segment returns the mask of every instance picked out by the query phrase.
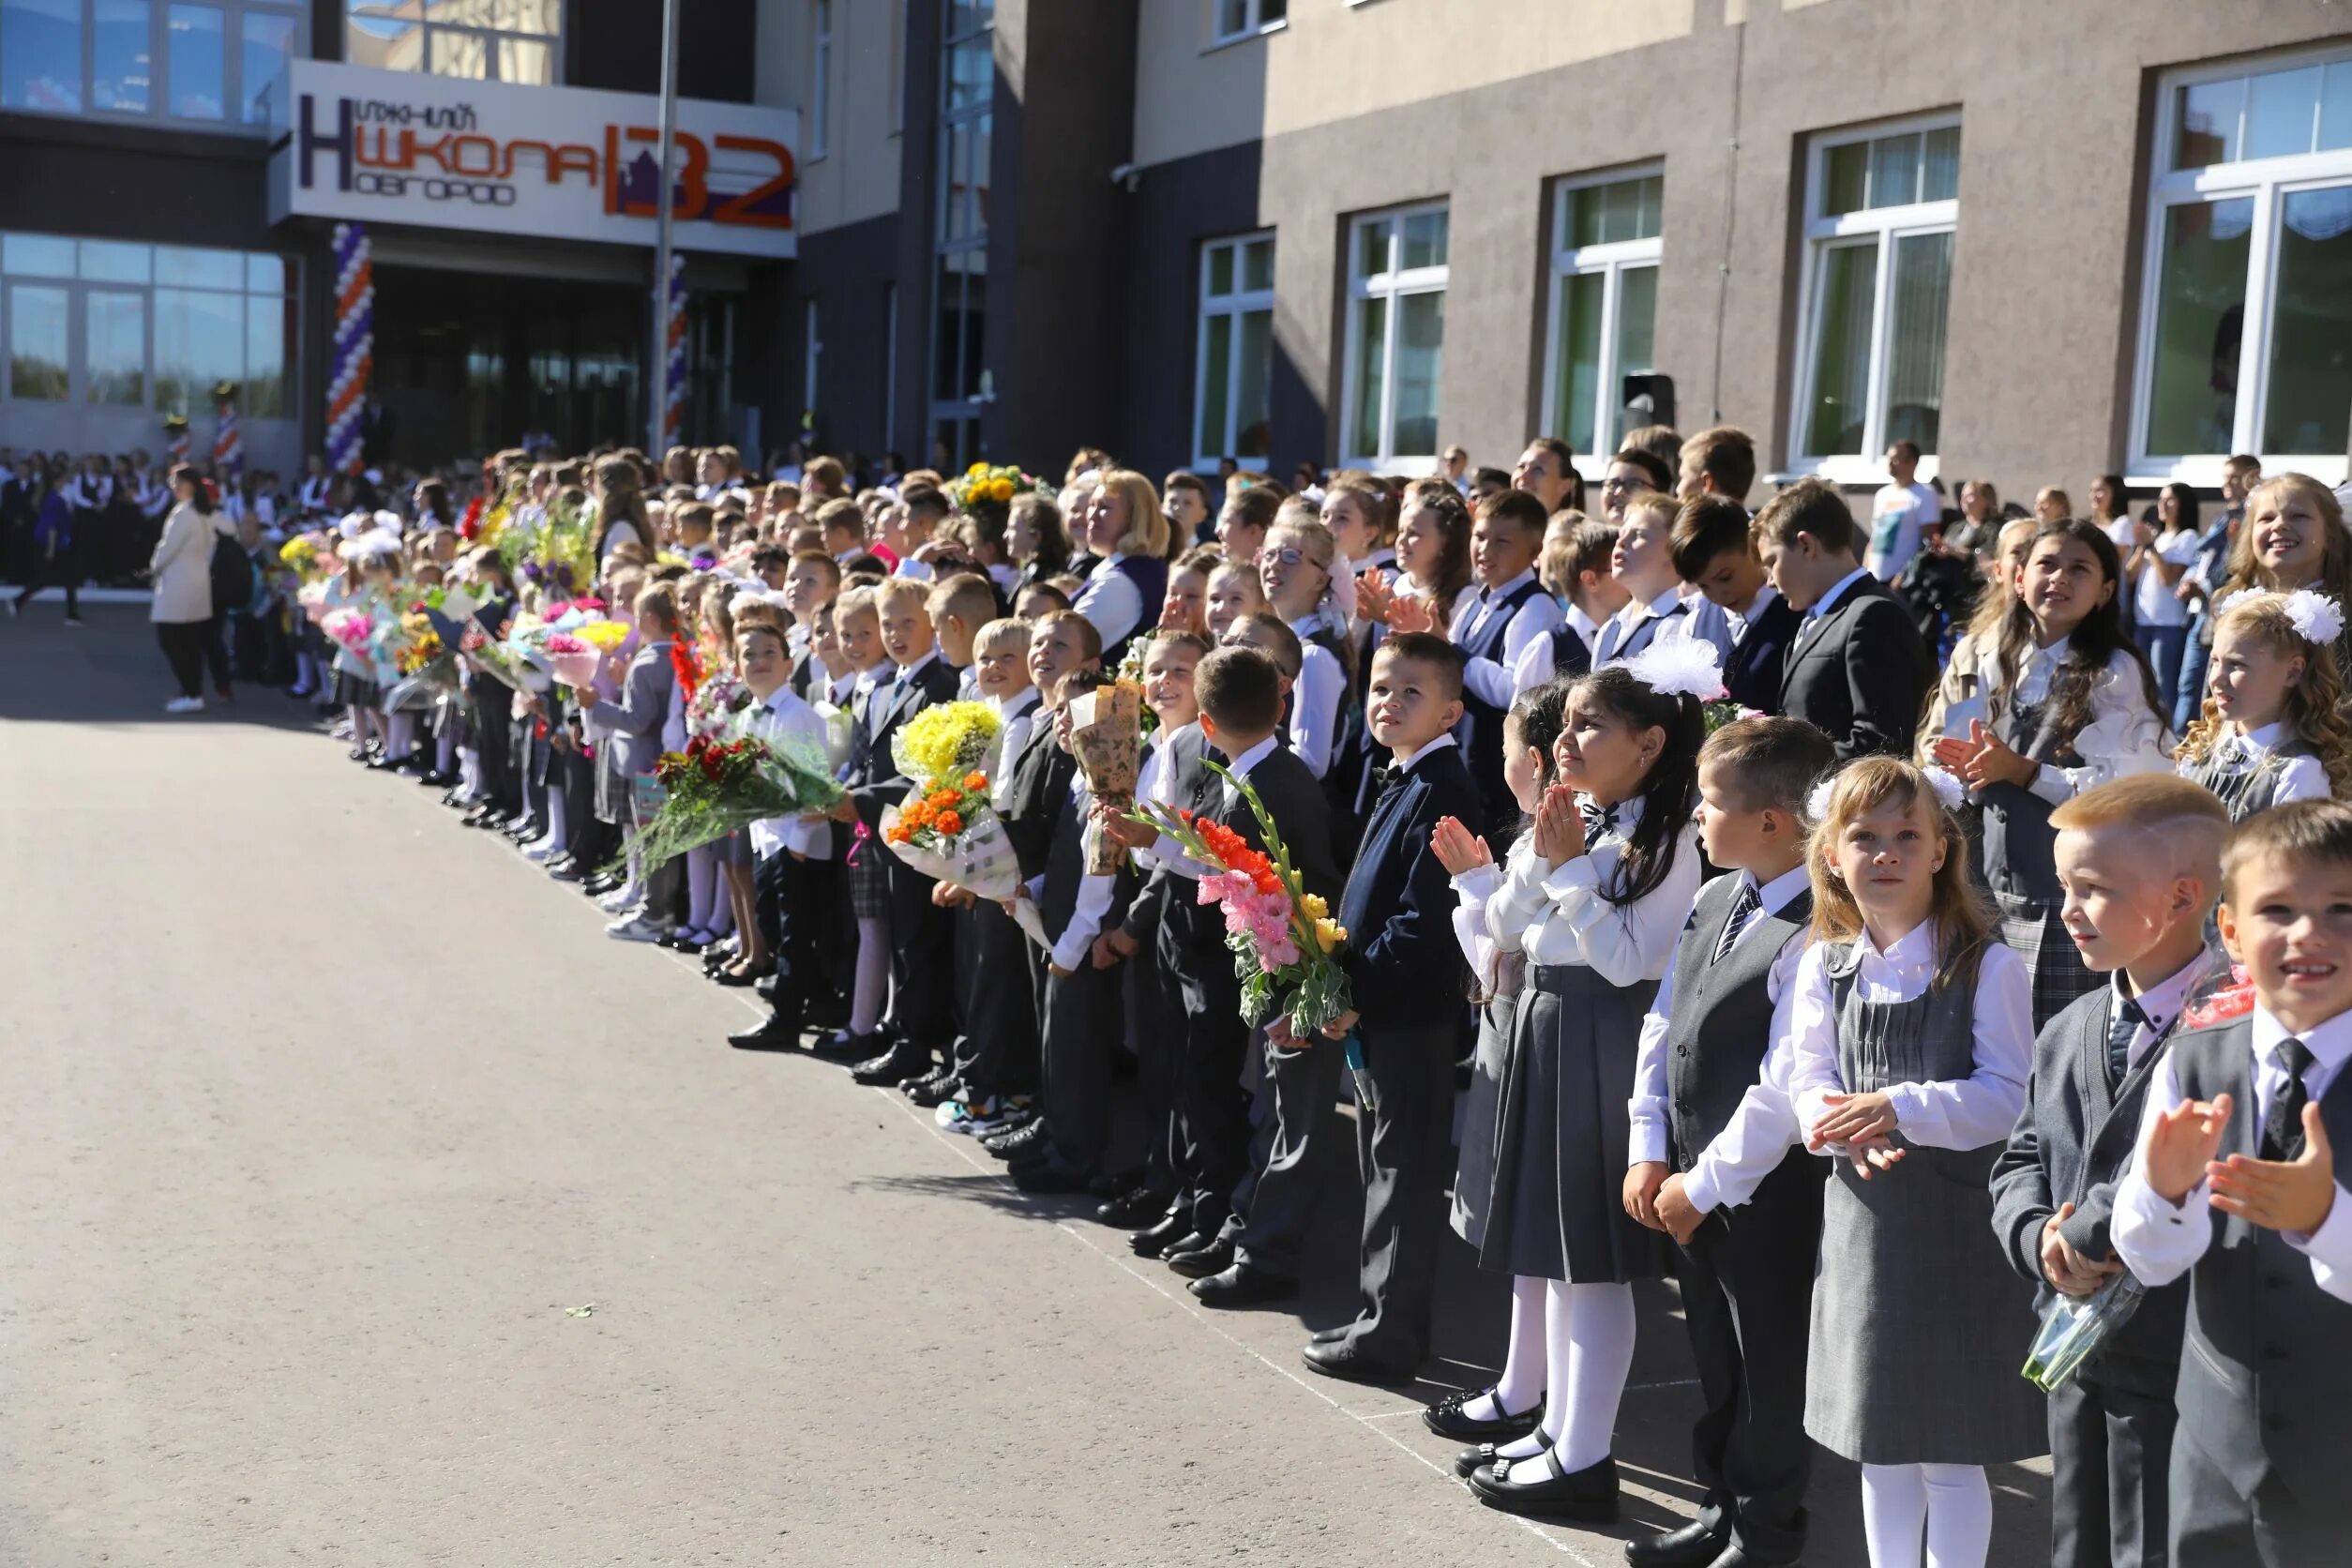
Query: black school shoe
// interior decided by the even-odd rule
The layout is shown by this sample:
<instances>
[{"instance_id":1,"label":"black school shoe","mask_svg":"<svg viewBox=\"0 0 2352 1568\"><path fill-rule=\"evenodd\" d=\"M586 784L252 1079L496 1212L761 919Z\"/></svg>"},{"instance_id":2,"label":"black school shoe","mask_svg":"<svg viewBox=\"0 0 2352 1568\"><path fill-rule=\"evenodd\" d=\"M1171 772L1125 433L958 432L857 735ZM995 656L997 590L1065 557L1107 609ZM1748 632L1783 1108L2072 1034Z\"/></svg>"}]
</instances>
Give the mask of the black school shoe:
<instances>
[{"instance_id":1,"label":"black school shoe","mask_svg":"<svg viewBox=\"0 0 2352 1568\"><path fill-rule=\"evenodd\" d=\"M1531 1432L1541 1422L1545 1405L1542 1397L1527 1412L1508 1413L1491 1421L1470 1418L1463 1412L1467 1405L1495 1394L1492 1387L1453 1395L1425 1406L1422 1413L1425 1427L1434 1434L1465 1442L1507 1442Z\"/></svg>"},{"instance_id":2,"label":"black school shoe","mask_svg":"<svg viewBox=\"0 0 2352 1568\"><path fill-rule=\"evenodd\" d=\"M900 1089L915 1106L930 1108L959 1093L961 1085L952 1063L935 1068L927 1073L902 1083Z\"/></svg>"},{"instance_id":3,"label":"black school shoe","mask_svg":"<svg viewBox=\"0 0 2352 1568\"><path fill-rule=\"evenodd\" d=\"M1342 1340L1325 1343L1309 1343L1302 1352L1302 1361L1309 1369L1321 1375L1342 1380L1379 1384L1391 1384L1410 1381L1417 1368L1383 1361L1364 1352L1353 1340Z\"/></svg>"},{"instance_id":4,"label":"black school shoe","mask_svg":"<svg viewBox=\"0 0 2352 1568\"><path fill-rule=\"evenodd\" d=\"M1487 1506L1518 1515L1597 1524L1614 1523L1619 1512L1620 1480L1612 1456L1574 1473L1565 1471L1554 1449L1546 1449L1542 1456L1547 1476L1530 1483L1513 1483L1508 1475L1519 1461L1500 1461L1470 1474L1469 1485Z\"/></svg>"}]
</instances>

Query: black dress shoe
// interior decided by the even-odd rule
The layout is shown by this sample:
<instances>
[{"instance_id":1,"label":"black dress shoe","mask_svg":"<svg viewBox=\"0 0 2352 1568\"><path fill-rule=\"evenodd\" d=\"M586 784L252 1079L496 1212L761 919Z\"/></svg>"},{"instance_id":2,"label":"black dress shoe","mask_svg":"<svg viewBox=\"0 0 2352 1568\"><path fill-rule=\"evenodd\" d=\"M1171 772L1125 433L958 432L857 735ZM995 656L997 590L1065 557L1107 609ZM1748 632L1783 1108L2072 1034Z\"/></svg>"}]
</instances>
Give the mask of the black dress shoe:
<instances>
[{"instance_id":1,"label":"black dress shoe","mask_svg":"<svg viewBox=\"0 0 2352 1568\"><path fill-rule=\"evenodd\" d=\"M1381 1384L1410 1381L1417 1368L1380 1360L1361 1350L1352 1339L1322 1344L1310 1343L1302 1353L1302 1360L1311 1370L1327 1377L1349 1381Z\"/></svg>"},{"instance_id":2,"label":"black dress shoe","mask_svg":"<svg viewBox=\"0 0 2352 1568\"><path fill-rule=\"evenodd\" d=\"M447 789L456 782L457 775L440 771L436 769L420 774L415 781L422 786Z\"/></svg>"},{"instance_id":3,"label":"black dress shoe","mask_svg":"<svg viewBox=\"0 0 2352 1568\"><path fill-rule=\"evenodd\" d=\"M1355 1331L1356 1322L1351 1322L1314 1331L1310 1342L1316 1344L1334 1344L1350 1337Z\"/></svg>"},{"instance_id":4,"label":"black dress shoe","mask_svg":"<svg viewBox=\"0 0 2352 1568\"><path fill-rule=\"evenodd\" d=\"M799 1048L802 1032L797 1022L778 1016L773 1016L757 1027L727 1036L730 1046L739 1049L773 1051L788 1051Z\"/></svg>"},{"instance_id":5,"label":"black dress shoe","mask_svg":"<svg viewBox=\"0 0 2352 1568\"><path fill-rule=\"evenodd\" d=\"M1231 1309L1295 1299L1301 1290L1297 1280L1236 1261L1218 1273L1193 1280L1187 1289L1205 1307Z\"/></svg>"},{"instance_id":6,"label":"black dress shoe","mask_svg":"<svg viewBox=\"0 0 2352 1568\"><path fill-rule=\"evenodd\" d=\"M1795 1556L1776 1557L1764 1557L1752 1554L1736 1543L1729 1544L1708 1564L1708 1568L1793 1568L1800 1560Z\"/></svg>"},{"instance_id":7,"label":"black dress shoe","mask_svg":"<svg viewBox=\"0 0 2352 1568\"><path fill-rule=\"evenodd\" d=\"M1613 1458L1606 1458L1573 1474L1564 1470L1554 1449L1546 1449L1542 1456L1546 1474L1544 1479L1524 1483L1513 1482L1508 1475L1517 1462L1502 1461L1470 1475L1469 1485L1488 1506L1519 1515L1600 1524L1615 1522L1619 1506L1619 1477Z\"/></svg>"},{"instance_id":8,"label":"black dress shoe","mask_svg":"<svg viewBox=\"0 0 2352 1568\"><path fill-rule=\"evenodd\" d=\"M849 1003L830 995L810 999L806 1009L808 1025L811 1029L837 1030L847 1028L850 1017Z\"/></svg>"},{"instance_id":9,"label":"black dress shoe","mask_svg":"<svg viewBox=\"0 0 2352 1568\"><path fill-rule=\"evenodd\" d=\"M710 972L710 978L720 987L733 988L747 988L753 985L756 977L753 972L735 971L721 967Z\"/></svg>"},{"instance_id":10,"label":"black dress shoe","mask_svg":"<svg viewBox=\"0 0 2352 1568\"><path fill-rule=\"evenodd\" d=\"M1174 1252L1165 1259L1171 1271L1189 1279L1200 1279L1220 1274L1234 1265L1234 1248L1229 1242L1219 1239L1211 1241L1205 1245Z\"/></svg>"},{"instance_id":11,"label":"black dress shoe","mask_svg":"<svg viewBox=\"0 0 2352 1568\"><path fill-rule=\"evenodd\" d=\"M1189 1215L1179 1210L1164 1214L1155 1225L1134 1232L1128 1239L1131 1249L1137 1256L1156 1259L1174 1242L1192 1232Z\"/></svg>"},{"instance_id":12,"label":"black dress shoe","mask_svg":"<svg viewBox=\"0 0 2352 1568\"><path fill-rule=\"evenodd\" d=\"M584 895L591 897L601 897L618 887L623 880L618 876L599 873L589 877L581 883L580 890Z\"/></svg>"},{"instance_id":13,"label":"black dress shoe","mask_svg":"<svg viewBox=\"0 0 2352 1568\"><path fill-rule=\"evenodd\" d=\"M1524 1412L1507 1413L1496 1419L1483 1420L1469 1417L1463 1412L1469 1404L1496 1394L1491 1388L1453 1395L1425 1407L1423 1415L1425 1426L1437 1435L1466 1442L1491 1441L1506 1442L1534 1429L1541 1420L1545 1402L1539 1397L1535 1405Z\"/></svg>"},{"instance_id":14,"label":"black dress shoe","mask_svg":"<svg viewBox=\"0 0 2352 1568\"><path fill-rule=\"evenodd\" d=\"M1041 1117L1003 1135L983 1139L983 1149L1002 1159L1011 1160L1046 1143L1049 1136L1046 1122Z\"/></svg>"},{"instance_id":15,"label":"black dress shoe","mask_svg":"<svg viewBox=\"0 0 2352 1568\"><path fill-rule=\"evenodd\" d=\"M1049 1157L1042 1162L1015 1171L1013 1177L1015 1186L1021 1192L1033 1195L1055 1195L1083 1193L1091 1177L1087 1172L1065 1164L1057 1157Z\"/></svg>"},{"instance_id":16,"label":"black dress shoe","mask_svg":"<svg viewBox=\"0 0 2352 1568\"><path fill-rule=\"evenodd\" d=\"M813 1054L833 1061L860 1062L878 1055L888 1048L890 1038L886 1032L880 1030L864 1033L842 1030L822 1037L813 1048Z\"/></svg>"},{"instance_id":17,"label":"black dress shoe","mask_svg":"<svg viewBox=\"0 0 2352 1568\"><path fill-rule=\"evenodd\" d=\"M572 883L583 882L588 874L575 863L549 868L548 874L550 878L561 882Z\"/></svg>"},{"instance_id":18,"label":"black dress shoe","mask_svg":"<svg viewBox=\"0 0 2352 1568\"><path fill-rule=\"evenodd\" d=\"M1106 1201L1120 1199L1144 1186L1146 1174L1142 1168L1133 1168L1120 1172L1099 1175L1090 1183L1090 1195Z\"/></svg>"},{"instance_id":19,"label":"black dress shoe","mask_svg":"<svg viewBox=\"0 0 2352 1568\"><path fill-rule=\"evenodd\" d=\"M1123 1229L1135 1229L1163 1214L1169 1200L1164 1196L1142 1186L1098 1205L1093 1216L1099 1223Z\"/></svg>"},{"instance_id":20,"label":"black dress shoe","mask_svg":"<svg viewBox=\"0 0 2352 1568\"><path fill-rule=\"evenodd\" d=\"M1625 1542L1624 1551L1628 1562L1638 1568L1711 1568L1730 1545L1727 1531L1711 1530L1702 1521L1695 1520L1675 1530Z\"/></svg>"},{"instance_id":21,"label":"black dress shoe","mask_svg":"<svg viewBox=\"0 0 2352 1568\"><path fill-rule=\"evenodd\" d=\"M1515 1464L1519 1458L1530 1458L1535 1455L1530 1452L1506 1460L1499 1451L1512 1443L1490 1441L1464 1448L1456 1456L1455 1469L1457 1475L1466 1478L1483 1469L1490 1469L1499 1459L1507 1464ZM1533 1435L1547 1448L1556 1440L1542 1433L1540 1427Z\"/></svg>"},{"instance_id":22,"label":"black dress shoe","mask_svg":"<svg viewBox=\"0 0 2352 1568\"><path fill-rule=\"evenodd\" d=\"M948 1063L900 1086L908 1098L918 1107L932 1108L957 1093L960 1086L954 1065Z\"/></svg>"},{"instance_id":23,"label":"black dress shoe","mask_svg":"<svg viewBox=\"0 0 2352 1568\"><path fill-rule=\"evenodd\" d=\"M1195 1252L1214 1244L1216 1236L1193 1230L1187 1223L1184 1232L1165 1244L1157 1255L1160 1261L1168 1261L1181 1254Z\"/></svg>"},{"instance_id":24,"label":"black dress shoe","mask_svg":"<svg viewBox=\"0 0 2352 1568\"><path fill-rule=\"evenodd\" d=\"M856 1065L852 1072L853 1081L867 1086L894 1086L929 1071L931 1063L928 1054L904 1042L898 1042L882 1055Z\"/></svg>"}]
</instances>

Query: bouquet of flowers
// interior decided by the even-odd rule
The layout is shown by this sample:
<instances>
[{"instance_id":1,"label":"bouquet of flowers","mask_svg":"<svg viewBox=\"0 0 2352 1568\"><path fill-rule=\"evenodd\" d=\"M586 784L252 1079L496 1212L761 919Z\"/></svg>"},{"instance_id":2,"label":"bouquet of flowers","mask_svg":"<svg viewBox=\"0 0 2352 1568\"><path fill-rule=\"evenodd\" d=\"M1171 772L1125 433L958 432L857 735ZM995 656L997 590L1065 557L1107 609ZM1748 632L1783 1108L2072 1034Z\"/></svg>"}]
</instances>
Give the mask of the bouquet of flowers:
<instances>
[{"instance_id":1,"label":"bouquet of flowers","mask_svg":"<svg viewBox=\"0 0 2352 1568\"><path fill-rule=\"evenodd\" d=\"M1350 986L1337 956L1349 938L1319 896L1308 892L1263 802L1250 784L1216 763L1204 763L1238 792L1257 821L1266 850L1256 850L1235 830L1186 810L1146 805L1127 814L1129 820L1153 828L1176 841L1190 858L1210 869L1200 880L1198 900L1221 907L1242 989L1242 1017L1253 1029L1287 1014L1300 1037L1309 1037L1351 1011ZM1369 1108L1378 1102L1358 1038L1350 1032L1344 1046L1360 1104Z\"/></svg>"},{"instance_id":2,"label":"bouquet of flowers","mask_svg":"<svg viewBox=\"0 0 2352 1568\"><path fill-rule=\"evenodd\" d=\"M982 702L952 702L921 712L894 736L893 756L900 771L917 783L901 803L885 809L881 819L882 839L892 853L919 873L993 899L1011 898L1020 883L1018 859L990 802L990 774L1002 727L996 712Z\"/></svg>"},{"instance_id":3,"label":"bouquet of flowers","mask_svg":"<svg viewBox=\"0 0 2352 1568\"><path fill-rule=\"evenodd\" d=\"M656 760L655 776L665 792L661 807L637 838L642 867L646 870L763 819L831 810L843 797L820 748L805 737L762 735L739 716L714 734L695 735L683 752L665 753Z\"/></svg>"},{"instance_id":4,"label":"bouquet of flowers","mask_svg":"<svg viewBox=\"0 0 2352 1568\"><path fill-rule=\"evenodd\" d=\"M305 585L321 581L332 572L336 558L332 543L324 533L313 531L295 535L285 542L278 551L279 562L296 573Z\"/></svg>"},{"instance_id":5,"label":"bouquet of flowers","mask_svg":"<svg viewBox=\"0 0 2352 1568\"><path fill-rule=\"evenodd\" d=\"M1069 701L1070 745L1094 802L1123 815L1133 805L1140 763L1142 689L1136 683L1123 679ZM1089 830L1087 871L1092 875L1114 874L1124 863L1127 849L1116 838Z\"/></svg>"},{"instance_id":6,"label":"bouquet of flowers","mask_svg":"<svg viewBox=\"0 0 2352 1568\"><path fill-rule=\"evenodd\" d=\"M319 622L322 631L344 652L358 659L372 659L371 647L375 632L374 620L364 607L349 605L324 612Z\"/></svg>"},{"instance_id":7,"label":"bouquet of flowers","mask_svg":"<svg viewBox=\"0 0 2352 1568\"><path fill-rule=\"evenodd\" d=\"M597 671L605 656L594 645L578 636L576 631L550 632L541 644L557 681L579 691L593 687Z\"/></svg>"},{"instance_id":8,"label":"bouquet of flowers","mask_svg":"<svg viewBox=\"0 0 2352 1568\"><path fill-rule=\"evenodd\" d=\"M958 510L972 514L990 509L1002 516L1018 493L1051 493L1045 482L1013 466L995 466L976 461L961 475L947 484L948 495Z\"/></svg>"}]
</instances>

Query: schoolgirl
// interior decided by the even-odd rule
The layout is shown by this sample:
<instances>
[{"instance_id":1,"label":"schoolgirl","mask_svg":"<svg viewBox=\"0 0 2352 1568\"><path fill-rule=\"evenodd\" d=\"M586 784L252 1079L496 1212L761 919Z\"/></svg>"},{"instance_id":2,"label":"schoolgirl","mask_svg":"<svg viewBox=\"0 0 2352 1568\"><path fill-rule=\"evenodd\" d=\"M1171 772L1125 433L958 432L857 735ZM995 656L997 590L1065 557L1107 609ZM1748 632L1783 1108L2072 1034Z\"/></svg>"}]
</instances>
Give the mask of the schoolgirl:
<instances>
[{"instance_id":1,"label":"schoolgirl","mask_svg":"<svg viewBox=\"0 0 2352 1568\"><path fill-rule=\"evenodd\" d=\"M862 836L847 855L851 910L856 925L857 943L851 1013L845 1034L836 1043L839 1050L879 1051L883 1046L879 1032L890 996L889 895L886 881L886 854L880 844ZM888 681L891 664L881 639L880 618L872 588L861 585L845 590L835 602L835 625L842 654L855 672L848 710L851 715L850 757L843 773L862 768L872 744L874 691Z\"/></svg>"},{"instance_id":2,"label":"schoolgirl","mask_svg":"<svg viewBox=\"0 0 2352 1568\"><path fill-rule=\"evenodd\" d=\"M2169 771L2162 704L2145 657L2121 627L2118 601L2119 559L2104 530L2088 520L2065 520L2040 525L2028 550L2020 595L2003 613L1987 670L1980 646L1976 671L1931 699L1928 724L1934 760L1967 784L1983 807L1983 866L1996 901L2004 941L2026 958L2032 980L2035 1029L2100 981L2087 969L2059 919L2064 895L2057 877L2049 813L2055 806L2101 782L2142 772ZM1948 722L1945 699L1955 688L1964 700L1983 699L1984 714Z\"/></svg>"},{"instance_id":3,"label":"schoolgirl","mask_svg":"<svg viewBox=\"0 0 2352 1568\"><path fill-rule=\"evenodd\" d=\"M1349 640L1349 614L1341 603L1340 582L1353 583L1336 573L1337 546L1330 531L1318 520L1297 520L1278 521L1267 534L1258 562L1259 583L1269 611L1290 627L1302 643L1302 659L1284 726L1292 748L1319 779L1325 778L1342 751L1352 682L1352 647Z\"/></svg>"},{"instance_id":4,"label":"schoolgirl","mask_svg":"<svg viewBox=\"0 0 2352 1568\"><path fill-rule=\"evenodd\" d=\"M2287 472L2259 484L2248 498L2245 520L2230 552L2228 583L2215 596L2218 601L2248 588L2289 593L2299 588L2314 589L2342 605L2352 601L2352 534L2346 534L2342 505L2332 491L2306 475ZM2339 671L2352 678L2352 629L2344 630L2334 640Z\"/></svg>"},{"instance_id":5,"label":"schoolgirl","mask_svg":"<svg viewBox=\"0 0 2352 1568\"><path fill-rule=\"evenodd\" d=\"M2299 799L2324 798L2352 787L2352 730L2343 714L2344 682L2331 651L2343 629L2344 613L2338 603L2308 589L2288 594L2251 593L2224 602L2216 625L2202 716L2191 724L2177 751L2177 772L2215 793L2238 823L2269 807Z\"/></svg>"},{"instance_id":6,"label":"schoolgirl","mask_svg":"<svg viewBox=\"0 0 2352 1568\"><path fill-rule=\"evenodd\" d=\"M1515 1275L1515 1299L1532 1302L1532 1281L1543 1282L1545 1324L1539 1350L1531 1324L1522 1323L1511 1348L1511 1394L1524 1398L1530 1357L1543 1358L1544 1424L1469 1476L1474 1491L1496 1508L1603 1522L1615 1518L1620 1484L1612 1454L1613 1426L1636 1344L1632 1281L1665 1274L1664 1238L1629 1216L1621 1200L1631 1132L1627 1115L1642 1019L1703 874L1692 820L1704 718L1693 688L1720 688L1713 662L1693 645L1671 646L1585 676L1571 687L1552 757L1559 779L1542 792L1524 859L1515 858L1486 909L1498 952L1524 954L1529 981L1515 1015L1496 1120L1494 1164L1480 1263ZM1702 663L1714 686L1689 678Z\"/></svg>"},{"instance_id":7,"label":"schoolgirl","mask_svg":"<svg viewBox=\"0 0 2352 1568\"><path fill-rule=\"evenodd\" d=\"M1249 614L1268 609L1253 557L1248 562L1229 556L1211 569L1208 580L1205 611L1206 628L1211 639L1221 643L1236 623Z\"/></svg>"},{"instance_id":8,"label":"schoolgirl","mask_svg":"<svg viewBox=\"0 0 2352 1568\"><path fill-rule=\"evenodd\" d=\"M1214 547L1196 547L1184 551L1169 566L1165 593L1160 606L1155 634L1174 631L1207 636L1207 594L1210 576L1222 560Z\"/></svg>"},{"instance_id":9,"label":"schoolgirl","mask_svg":"<svg viewBox=\"0 0 2352 1568\"><path fill-rule=\"evenodd\" d=\"M1920 1568L1922 1545L1936 1568L1984 1563L1993 1516L1984 1468L2046 1453L2044 1399L2016 1370L2034 1332L2030 1287L2007 1268L1991 1227L1990 1168L2025 1104L2033 1044L2029 978L2020 956L1995 939L1994 920L1970 882L1953 808L1961 797L1955 780L1877 756L1852 762L1809 802L1815 944L1798 963L1789 1007L1790 1094L1809 1148L1833 1159L1811 1319L1805 1429L1827 1449L1862 1465L1865 1533L1873 1568Z\"/></svg>"},{"instance_id":10,"label":"schoolgirl","mask_svg":"<svg viewBox=\"0 0 2352 1568\"><path fill-rule=\"evenodd\" d=\"M1501 950L1488 927L1489 909L1509 872L1527 880L1535 844L1524 830L1515 836L1501 865L1475 827L1449 818L1440 821L1431 845L1450 875L1459 902L1453 924L1474 979L1478 1033L1461 1132L1450 1221L1456 1233L1484 1255L1494 1187L1498 1123L1515 1014L1526 977L1524 953ZM1450 1396L1425 1409L1424 1421L1434 1433L1485 1445L1464 1455L1463 1472L1493 1462L1504 1440L1525 1436L1544 1411L1545 1279L1531 1274L1515 1279L1508 1350L1498 1382L1484 1391ZM1503 726L1504 776L1514 798L1530 820L1558 777L1554 755L1573 682L1553 681L1522 692L1506 714ZM1515 1457L1533 1455L1536 1445L1527 1444Z\"/></svg>"}]
</instances>

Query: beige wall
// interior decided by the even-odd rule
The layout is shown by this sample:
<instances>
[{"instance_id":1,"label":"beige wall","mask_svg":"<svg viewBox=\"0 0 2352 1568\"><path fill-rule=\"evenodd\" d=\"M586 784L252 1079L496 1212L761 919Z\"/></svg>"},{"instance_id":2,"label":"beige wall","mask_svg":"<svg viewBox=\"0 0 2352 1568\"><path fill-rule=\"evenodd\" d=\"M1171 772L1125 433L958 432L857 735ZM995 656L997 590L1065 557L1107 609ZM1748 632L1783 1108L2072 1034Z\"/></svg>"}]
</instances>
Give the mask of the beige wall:
<instances>
[{"instance_id":1,"label":"beige wall","mask_svg":"<svg viewBox=\"0 0 2352 1568\"><path fill-rule=\"evenodd\" d=\"M1259 38L1213 47L1215 0L1140 0L1135 160L1146 165L1256 139L1304 130L1421 100L1500 83L1692 33L1696 5L1711 10L1720 0L1291 0L1288 24Z\"/></svg>"},{"instance_id":2,"label":"beige wall","mask_svg":"<svg viewBox=\"0 0 2352 1568\"><path fill-rule=\"evenodd\" d=\"M797 188L797 223L803 234L818 233L895 212L898 202L902 136L893 128L893 85L902 78L905 0L834 0L830 111L826 157L808 157L815 143L812 124L810 0L759 0L754 99L762 105L797 107L803 112L803 128Z\"/></svg>"}]
</instances>

